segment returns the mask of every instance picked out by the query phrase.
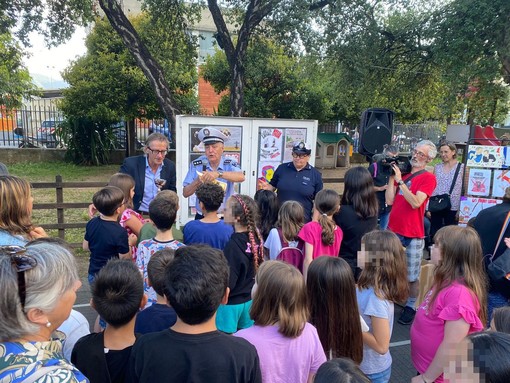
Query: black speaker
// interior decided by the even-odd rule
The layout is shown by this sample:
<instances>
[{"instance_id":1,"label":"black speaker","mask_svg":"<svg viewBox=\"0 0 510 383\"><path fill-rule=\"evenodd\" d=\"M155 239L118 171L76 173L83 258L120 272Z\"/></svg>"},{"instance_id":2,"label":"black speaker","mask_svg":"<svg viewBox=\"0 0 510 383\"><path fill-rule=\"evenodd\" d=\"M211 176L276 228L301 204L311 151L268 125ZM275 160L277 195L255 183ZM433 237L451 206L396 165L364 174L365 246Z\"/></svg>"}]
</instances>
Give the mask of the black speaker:
<instances>
[{"instance_id":1,"label":"black speaker","mask_svg":"<svg viewBox=\"0 0 510 383\"><path fill-rule=\"evenodd\" d=\"M393 122L394 112L388 109L378 108L371 108L365 110L362 114L361 119L359 137L358 153L362 154L370 158L375 154L382 153L384 144L390 145L391 143L393 132Z\"/></svg>"}]
</instances>

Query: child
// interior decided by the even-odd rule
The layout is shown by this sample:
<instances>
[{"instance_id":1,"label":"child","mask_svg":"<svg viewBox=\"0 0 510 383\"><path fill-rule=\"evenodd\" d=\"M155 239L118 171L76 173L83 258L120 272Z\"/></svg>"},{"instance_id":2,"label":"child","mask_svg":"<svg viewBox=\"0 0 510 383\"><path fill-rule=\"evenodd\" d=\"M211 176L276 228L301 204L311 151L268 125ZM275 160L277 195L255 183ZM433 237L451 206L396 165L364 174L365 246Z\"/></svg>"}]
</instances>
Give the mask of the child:
<instances>
[{"instance_id":1,"label":"child","mask_svg":"<svg viewBox=\"0 0 510 383\"><path fill-rule=\"evenodd\" d=\"M277 196L275 192L268 190L260 189L255 193L254 198L256 202L259 209L259 218L258 227L261 233L263 240L266 241L270 231L274 228L278 217L278 212L279 206Z\"/></svg>"},{"instance_id":2,"label":"child","mask_svg":"<svg viewBox=\"0 0 510 383\"><path fill-rule=\"evenodd\" d=\"M298 236L299 232L304 224L304 210L301 204L296 201L285 201L282 205L278 213L278 219L276 224L276 228L271 229L266 241L264 243L264 247L269 251L269 259L276 260L284 245L302 250L303 255L298 268L302 273L302 267L304 256L304 243Z\"/></svg>"},{"instance_id":3,"label":"child","mask_svg":"<svg viewBox=\"0 0 510 383\"><path fill-rule=\"evenodd\" d=\"M333 219L333 215L340 210L340 197L336 191L329 189L323 189L315 196L312 221L304 225L300 231L298 236L306 243L305 248L305 257L303 265L303 274L306 281L307 270L313 259L324 255L337 257L338 255L343 236L342 230L336 225Z\"/></svg>"},{"instance_id":4,"label":"child","mask_svg":"<svg viewBox=\"0 0 510 383\"><path fill-rule=\"evenodd\" d=\"M359 364L363 357L362 329L356 296L356 288L354 278L350 267L346 261L337 257L319 257L310 263L306 283L309 298L310 316L310 321L317 329L323 347L328 359L342 357L347 357Z\"/></svg>"},{"instance_id":5,"label":"child","mask_svg":"<svg viewBox=\"0 0 510 383\"><path fill-rule=\"evenodd\" d=\"M177 314L177 323L169 329L156 333L144 334L134 345L126 383L182 382L211 383L242 383L261 382L261 378L258 355L255 348L245 340L223 334L215 328L215 315L220 303L226 303L228 292L229 267L221 251L207 246L192 245L179 248L175 253L175 257L168 267L166 273L166 297Z\"/></svg>"},{"instance_id":6,"label":"child","mask_svg":"<svg viewBox=\"0 0 510 383\"><path fill-rule=\"evenodd\" d=\"M389 349L389 344L393 326L394 314L394 302L402 302L406 300L409 292L405 251L396 235L389 231L372 231L363 236L361 242L361 250L358 255L358 266L363 268L358 281L357 297L360 313L369 327L369 331L363 333L363 360L360 366L361 370L374 382L390 382L392 358Z\"/></svg>"},{"instance_id":7,"label":"child","mask_svg":"<svg viewBox=\"0 0 510 383\"><path fill-rule=\"evenodd\" d=\"M148 281L147 266L152 255L157 251L166 248L176 249L185 245L174 239L172 232L172 227L175 221L178 208L178 197L176 193L170 190L161 190L149 204L149 217L156 227L157 231L154 238L142 241L138 244L136 261L139 268L142 273L144 280L144 289L148 297L148 307L157 301L156 293L152 287L151 288Z\"/></svg>"},{"instance_id":8,"label":"child","mask_svg":"<svg viewBox=\"0 0 510 383\"><path fill-rule=\"evenodd\" d=\"M491 330L510 334L510 306L505 306L494 309L492 318L490 326Z\"/></svg>"},{"instance_id":9,"label":"child","mask_svg":"<svg viewBox=\"0 0 510 383\"><path fill-rule=\"evenodd\" d=\"M142 227L145 223L145 219L140 214L133 210L133 198L135 191L135 181L130 175L122 173L115 173L110 179L108 185L111 186L115 186L122 190L124 194L125 209L120 218L119 224L126 229L129 235L134 234L138 237ZM136 261L136 246L132 246L131 249L133 260Z\"/></svg>"},{"instance_id":10,"label":"child","mask_svg":"<svg viewBox=\"0 0 510 383\"><path fill-rule=\"evenodd\" d=\"M346 382L353 383L372 383L359 368L357 364L350 359L346 358L337 358L328 361L321 366L317 372L313 383L342 383Z\"/></svg>"},{"instance_id":11,"label":"child","mask_svg":"<svg viewBox=\"0 0 510 383\"><path fill-rule=\"evenodd\" d=\"M123 260L110 260L102 269L97 276L92 286L92 295L91 304L107 323L105 331L88 335L77 341L72 353L71 360L87 377L91 383L111 383L124 382L132 347L135 341L134 324L136 315L139 309L145 305L147 299L143 291L143 284L141 276L137 268L131 261Z\"/></svg>"},{"instance_id":12,"label":"child","mask_svg":"<svg viewBox=\"0 0 510 383\"><path fill-rule=\"evenodd\" d=\"M155 290L157 297L157 301L151 306L138 313L135 324L135 333L142 334L164 330L174 325L177 319L175 310L168 305L168 302L164 295L165 283L165 276L166 268L174 258L175 251L169 248L165 248L154 253L150 259L147 268L148 279L149 285Z\"/></svg>"},{"instance_id":13,"label":"child","mask_svg":"<svg viewBox=\"0 0 510 383\"><path fill-rule=\"evenodd\" d=\"M259 355L263 382L268 383L272 382L305 383L311 380L322 363L327 360L316 330L311 324L307 323L308 313L306 290L305 282L301 274L295 267L280 261L267 261L261 265L255 279L255 283L252 292L253 303L250 310L250 314L255 323L252 327L240 331L233 335L246 339L255 346Z\"/></svg>"},{"instance_id":14,"label":"child","mask_svg":"<svg viewBox=\"0 0 510 383\"><path fill-rule=\"evenodd\" d=\"M224 221L234 225L234 233L224 249L224 254L230 266L230 273L229 284L230 292L227 304L219 307L216 319L216 324L219 330L228 333L234 333L239 329L250 327L253 323L249 315L249 311L251 304L251 292L254 282L254 278L259 265L263 260L264 256L263 247L263 241L256 225L258 218L258 209L254 200L248 196L235 194L227 200Z\"/></svg>"},{"instance_id":15,"label":"child","mask_svg":"<svg viewBox=\"0 0 510 383\"><path fill-rule=\"evenodd\" d=\"M226 224L223 220L219 219L217 212L223 202L224 194L223 188L220 185L211 183L203 183L197 189L195 193L204 218L197 220L192 220L185 225L183 231L184 242L186 245L195 244L209 244L211 247L223 250L230 237L233 233L233 229L231 225Z\"/></svg>"},{"instance_id":16,"label":"child","mask_svg":"<svg viewBox=\"0 0 510 383\"><path fill-rule=\"evenodd\" d=\"M96 275L99 271L110 259L114 258L131 259L130 241L132 244L136 243L136 236L132 235L128 236L127 231L118 224L118 218L125 209L124 193L118 187L112 186L107 186L94 194L93 199L93 204L100 213L99 217L94 217L87 223L83 247L85 251L90 250L90 260L88 272L88 277L89 283L92 283Z\"/></svg>"}]
</instances>

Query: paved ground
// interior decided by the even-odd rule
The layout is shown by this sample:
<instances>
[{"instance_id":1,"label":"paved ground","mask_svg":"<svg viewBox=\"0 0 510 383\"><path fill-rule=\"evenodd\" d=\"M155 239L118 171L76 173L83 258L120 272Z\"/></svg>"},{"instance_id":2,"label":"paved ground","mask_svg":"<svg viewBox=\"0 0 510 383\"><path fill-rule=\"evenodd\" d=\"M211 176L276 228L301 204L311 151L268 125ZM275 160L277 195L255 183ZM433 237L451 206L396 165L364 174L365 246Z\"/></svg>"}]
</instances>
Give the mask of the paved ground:
<instances>
[{"instance_id":1,"label":"paved ground","mask_svg":"<svg viewBox=\"0 0 510 383\"><path fill-rule=\"evenodd\" d=\"M395 305L395 321L390 346L390 351L393 357L392 374L391 383L398 383L409 382L414 375L416 375L416 371L412 365L410 355L410 351L409 334L410 326L403 326L397 323L397 319L400 314L401 307ZM78 293L78 297L74 308L81 312L89 321L92 325L96 317L96 313L89 307L90 295L90 291L88 282L86 276L86 259L80 259L80 274L83 275L82 281L83 286ZM319 169L325 178L342 178L348 169L344 168L338 169ZM333 189L340 193L343 193L343 184L337 183L327 183L324 187ZM357 167L357 164L352 165Z\"/></svg>"}]
</instances>

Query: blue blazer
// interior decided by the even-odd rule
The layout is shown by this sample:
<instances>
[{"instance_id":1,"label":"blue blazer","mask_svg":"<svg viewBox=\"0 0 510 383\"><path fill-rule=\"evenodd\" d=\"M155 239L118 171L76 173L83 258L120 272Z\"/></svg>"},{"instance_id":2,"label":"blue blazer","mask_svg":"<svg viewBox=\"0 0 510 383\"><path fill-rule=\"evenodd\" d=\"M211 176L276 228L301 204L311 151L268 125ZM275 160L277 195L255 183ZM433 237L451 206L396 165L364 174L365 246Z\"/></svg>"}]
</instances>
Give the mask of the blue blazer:
<instances>
[{"instance_id":1,"label":"blue blazer","mask_svg":"<svg viewBox=\"0 0 510 383\"><path fill-rule=\"evenodd\" d=\"M143 198L145 183L145 179L146 155L140 155L126 158L120 168L119 172L131 175L135 181L135 193L133 199L134 210L139 210L139 208ZM167 189L177 192L176 185L176 167L174 162L166 158L165 157L163 169L162 168L160 177L166 180L166 184L162 188Z\"/></svg>"}]
</instances>

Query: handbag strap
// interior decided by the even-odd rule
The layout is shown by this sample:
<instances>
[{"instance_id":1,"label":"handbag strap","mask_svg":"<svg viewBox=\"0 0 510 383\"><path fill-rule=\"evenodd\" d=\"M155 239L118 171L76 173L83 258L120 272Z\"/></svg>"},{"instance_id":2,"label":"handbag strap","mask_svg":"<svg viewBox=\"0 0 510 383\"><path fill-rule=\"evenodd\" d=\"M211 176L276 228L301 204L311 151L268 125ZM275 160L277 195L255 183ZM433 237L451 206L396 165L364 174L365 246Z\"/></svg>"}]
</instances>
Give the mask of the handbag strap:
<instances>
[{"instance_id":1,"label":"handbag strap","mask_svg":"<svg viewBox=\"0 0 510 383\"><path fill-rule=\"evenodd\" d=\"M453 180L451 185L450 190L448 194L451 195L455 186L456 181L460 170L461 164L462 163L458 163L456 169Z\"/></svg>"},{"instance_id":2,"label":"handbag strap","mask_svg":"<svg viewBox=\"0 0 510 383\"><path fill-rule=\"evenodd\" d=\"M506 230L510 221L510 211L509 211L506 217L500 232L497 243L495 247L494 251L492 255L494 257L503 237Z\"/></svg>"}]
</instances>

